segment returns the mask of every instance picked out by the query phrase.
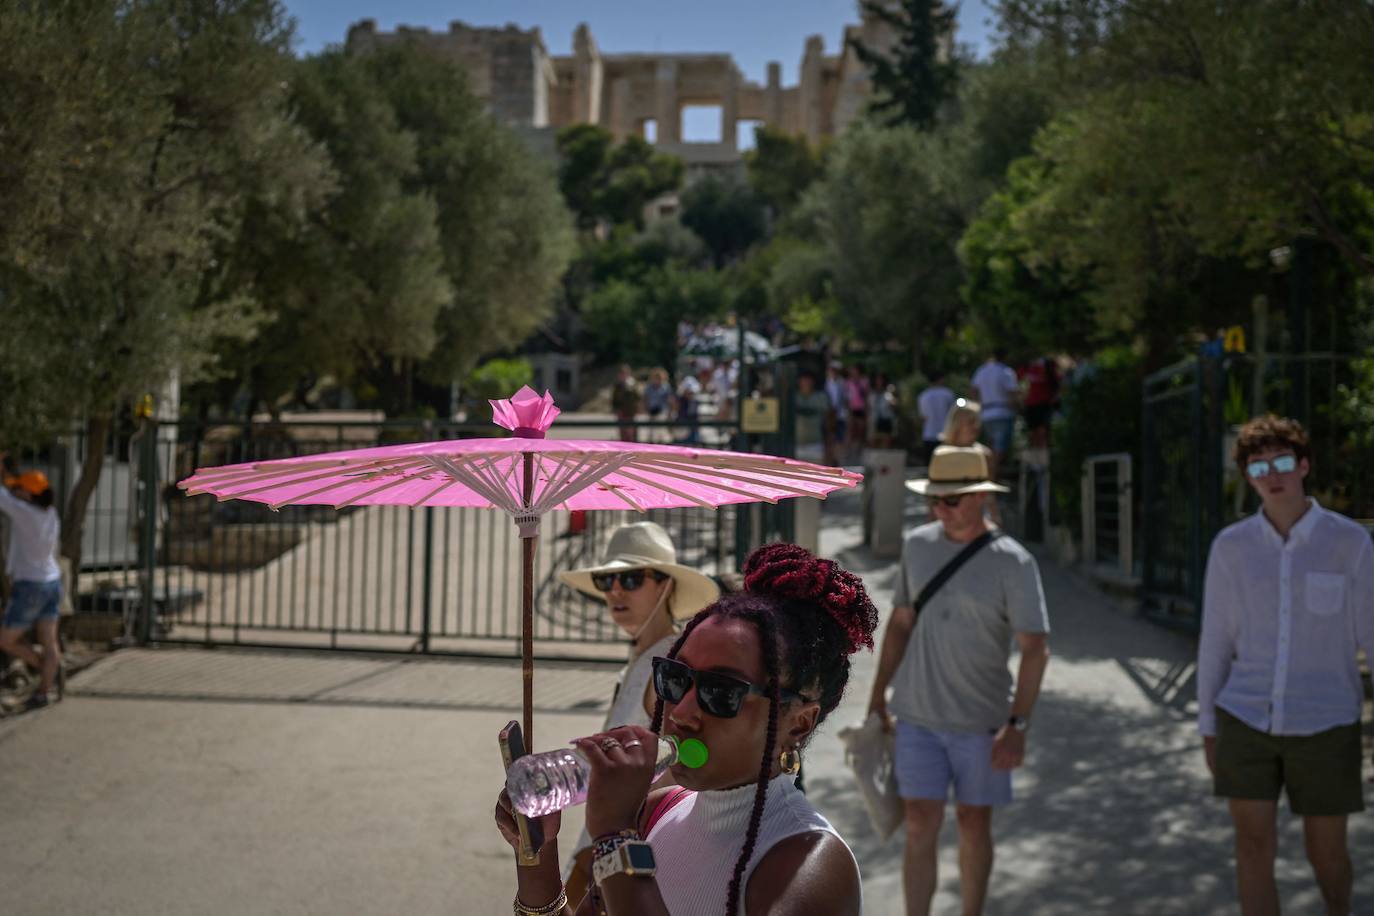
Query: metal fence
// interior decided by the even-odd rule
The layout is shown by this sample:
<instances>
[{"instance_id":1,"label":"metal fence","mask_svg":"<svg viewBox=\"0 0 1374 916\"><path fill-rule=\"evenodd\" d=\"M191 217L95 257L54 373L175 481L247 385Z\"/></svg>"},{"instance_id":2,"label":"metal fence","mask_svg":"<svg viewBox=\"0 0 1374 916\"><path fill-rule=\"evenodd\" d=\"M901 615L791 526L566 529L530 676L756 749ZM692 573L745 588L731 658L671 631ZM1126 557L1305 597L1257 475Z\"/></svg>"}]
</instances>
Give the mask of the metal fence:
<instances>
[{"instance_id":1,"label":"metal fence","mask_svg":"<svg viewBox=\"0 0 1374 916\"><path fill-rule=\"evenodd\" d=\"M203 467L402 442L491 435L491 428L390 422L323 422L301 418L279 423L207 424L147 421L113 433L105 443L88 443L78 434L20 459L22 464L46 469L62 501L70 492L89 445L105 449L105 461L86 513L75 603L81 611L122 616L128 636L156 641L442 653L518 654L521 551L514 524L498 510L385 507L285 507L276 512L256 503L185 496L174 484ZM543 522L536 564L536 639L544 652L579 656L622 655L620 634L601 605L558 584L556 572L598 561L615 526L647 517L663 525L673 537L681 561L713 576L732 573L751 546L785 536L780 512L727 508L550 514ZM741 439L733 423L700 423L700 447L778 445ZM559 421L561 434L614 439L620 424ZM637 436L664 441L672 432L666 424L637 423Z\"/></svg>"},{"instance_id":2,"label":"metal fence","mask_svg":"<svg viewBox=\"0 0 1374 916\"><path fill-rule=\"evenodd\" d=\"M1199 627L1206 558L1213 538L1222 528L1256 509L1257 501L1230 458L1238 427L1252 416L1269 411L1301 420L1310 432L1313 458L1306 489L1327 507L1367 523L1374 519L1374 438L1348 410L1357 363L1351 355L1310 353L1299 355L1271 355L1260 359L1244 354L1197 357L1164 369L1146 379L1143 392L1141 517L1142 587L1146 613L1163 622L1191 629Z\"/></svg>"},{"instance_id":3,"label":"metal fence","mask_svg":"<svg viewBox=\"0 0 1374 916\"><path fill-rule=\"evenodd\" d=\"M1083 561L1089 565L1110 564L1127 580L1135 576L1132 458L1127 452L1091 457L1084 462L1082 476Z\"/></svg>"}]
</instances>

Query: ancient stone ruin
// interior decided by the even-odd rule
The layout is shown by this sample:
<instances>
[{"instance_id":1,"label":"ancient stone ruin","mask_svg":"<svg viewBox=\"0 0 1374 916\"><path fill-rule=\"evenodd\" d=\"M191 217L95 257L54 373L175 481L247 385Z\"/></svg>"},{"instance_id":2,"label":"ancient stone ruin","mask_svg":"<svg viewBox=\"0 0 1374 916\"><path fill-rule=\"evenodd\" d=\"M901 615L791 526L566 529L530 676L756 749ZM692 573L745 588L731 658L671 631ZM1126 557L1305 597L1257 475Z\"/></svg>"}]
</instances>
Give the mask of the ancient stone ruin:
<instances>
[{"instance_id":1,"label":"ancient stone ruin","mask_svg":"<svg viewBox=\"0 0 1374 916\"><path fill-rule=\"evenodd\" d=\"M759 122L816 141L839 134L859 115L872 89L866 70L851 47L855 38L870 47L889 48L893 38L885 24L865 14L861 24L846 26L838 54L827 54L821 35L806 39L797 85L782 86L780 63L769 62L765 86L744 79L730 54L644 53L602 54L585 23L576 28L571 56L549 55L538 28L477 28L454 20L446 33L402 26L394 32L378 32L375 20L364 20L349 28L346 48L357 53L395 41L412 41L454 58L466 69L472 89L501 121L527 134L538 146L552 145L552 132L569 125L591 123L608 128L618 139L634 134L649 138L659 147L684 159L693 170L738 163L740 123ZM694 105L720 106L720 142L683 142L682 134L683 108Z\"/></svg>"}]
</instances>

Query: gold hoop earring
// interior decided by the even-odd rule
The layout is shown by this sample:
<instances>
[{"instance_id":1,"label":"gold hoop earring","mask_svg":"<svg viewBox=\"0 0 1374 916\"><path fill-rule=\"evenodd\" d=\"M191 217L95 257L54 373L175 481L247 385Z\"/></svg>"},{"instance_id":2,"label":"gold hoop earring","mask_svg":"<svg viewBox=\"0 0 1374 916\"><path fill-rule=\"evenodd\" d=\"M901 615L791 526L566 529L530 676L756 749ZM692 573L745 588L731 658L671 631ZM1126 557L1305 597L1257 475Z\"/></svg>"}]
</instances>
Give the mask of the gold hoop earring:
<instances>
[{"instance_id":1,"label":"gold hoop earring","mask_svg":"<svg viewBox=\"0 0 1374 916\"><path fill-rule=\"evenodd\" d=\"M801 757L799 752L795 749L789 749L781 752L779 756L779 762L782 773L789 775L795 775L801 770Z\"/></svg>"}]
</instances>

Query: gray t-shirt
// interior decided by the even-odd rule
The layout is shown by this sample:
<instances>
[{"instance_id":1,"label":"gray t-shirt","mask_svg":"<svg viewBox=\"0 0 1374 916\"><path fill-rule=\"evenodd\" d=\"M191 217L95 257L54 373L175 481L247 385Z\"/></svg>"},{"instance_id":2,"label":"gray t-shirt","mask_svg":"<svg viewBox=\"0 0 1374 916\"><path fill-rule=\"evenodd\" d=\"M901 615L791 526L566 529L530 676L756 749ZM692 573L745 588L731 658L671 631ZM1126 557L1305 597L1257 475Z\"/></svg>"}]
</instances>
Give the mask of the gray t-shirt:
<instances>
[{"instance_id":1,"label":"gray t-shirt","mask_svg":"<svg viewBox=\"0 0 1374 916\"><path fill-rule=\"evenodd\" d=\"M985 546L954 574L920 612L910 641L894 677L890 711L900 719L939 731L984 732L999 729L1007 720L1014 681L1008 666L1014 633L1049 633L1049 622L1037 563L1023 546L1004 535ZM945 538L942 525L936 522L919 527L906 538L894 600L895 606L909 606L931 578L964 547Z\"/></svg>"}]
</instances>

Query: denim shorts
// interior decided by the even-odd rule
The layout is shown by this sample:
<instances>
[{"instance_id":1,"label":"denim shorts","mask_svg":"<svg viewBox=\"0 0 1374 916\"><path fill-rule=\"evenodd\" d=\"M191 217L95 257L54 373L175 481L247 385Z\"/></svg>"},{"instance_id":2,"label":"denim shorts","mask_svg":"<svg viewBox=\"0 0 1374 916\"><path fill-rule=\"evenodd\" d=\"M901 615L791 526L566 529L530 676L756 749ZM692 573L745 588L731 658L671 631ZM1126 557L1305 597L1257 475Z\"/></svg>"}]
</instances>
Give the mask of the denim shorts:
<instances>
[{"instance_id":1,"label":"denim shorts","mask_svg":"<svg viewBox=\"0 0 1374 916\"><path fill-rule=\"evenodd\" d=\"M895 742L895 767L899 794L901 798L946 801L952 784L957 803L975 806L998 806L1008 804L1012 799L1011 770L995 770L990 762L994 734L938 731L898 720Z\"/></svg>"},{"instance_id":2,"label":"denim shorts","mask_svg":"<svg viewBox=\"0 0 1374 916\"><path fill-rule=\"evenodd\" d=\"M61 580L43 582L28 580L14 581L10 598L0 627L7 629L27 630L36 622L46 620L57 620L60 612Z\"/></svg>"},{"instance_id":3,"label":"denim shorts","mask_svg":"<svg viewBox=\"0 0 1374 916\"><path fill-rule=\"evenodd\" d=\"M1011 447L1015 422L1015 417L984 419L982 423L986 444L995 452L1002 454L1009 452Z\"/></svg>"}]
</instances>

